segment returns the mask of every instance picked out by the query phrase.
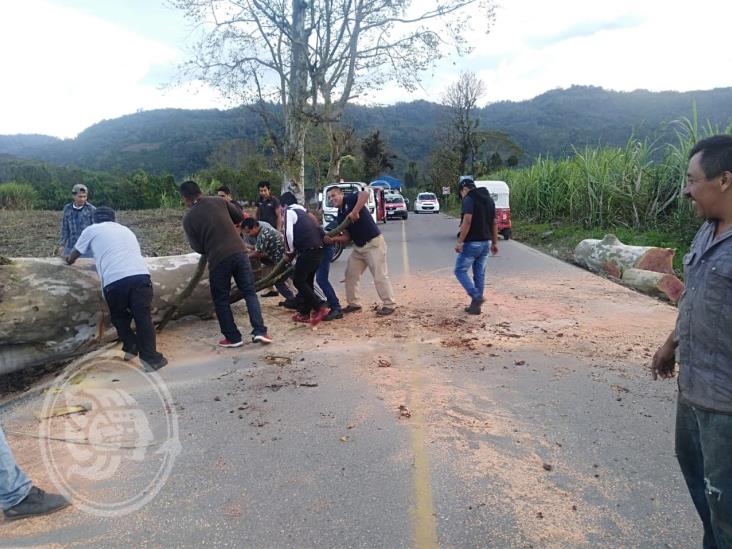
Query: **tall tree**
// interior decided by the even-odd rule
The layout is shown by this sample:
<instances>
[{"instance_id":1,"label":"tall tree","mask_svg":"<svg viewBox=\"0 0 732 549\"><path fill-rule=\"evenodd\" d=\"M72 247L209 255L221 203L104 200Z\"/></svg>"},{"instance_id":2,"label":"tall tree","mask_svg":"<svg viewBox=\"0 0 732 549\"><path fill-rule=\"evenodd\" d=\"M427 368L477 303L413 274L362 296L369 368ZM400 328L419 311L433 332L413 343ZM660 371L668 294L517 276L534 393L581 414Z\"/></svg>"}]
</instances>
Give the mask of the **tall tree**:
<instances>
[{"instance_id":1,"label":"tall tree","mask_svg":"<svg viewBox=\"0 0 732 549\"><path fill-rule=\"evenodd\" d=\"M377 130L362 140L361 147L363 155L363 174L364 182L368 183L387 169L393 169L393 165L392 160L396 158L394 154L388 151L387 145L380 135L380 132Z\"/></svg>"},{"instance_id":2,"label":"tall tree","mask_svg":"<svg viewBox=\"0 0 732 549\"><path fill-rule=\"evenodd\" d=\"M461 174L474 173L475 169L475 163L481 143L479 128L480 119L475 114L478 101L485 92L484 83L472 72L462 72L457 81L448 87L444 100L450 110L451 122L451 129L454 134L455 145L459 160L459 169Z\"/></svg>"},{"instance_id":3,"label":"tall tree","mask_svg":"<svg viewBox=\"0 0 732 549\"><path fill-rule=\"evenodd\" d=\"M331 146L328 177L335 177L343 150L338 124L345 107L351 100L390 81L397 81L409 90L419 86L419 76L451 47L460 55L472 48L462 37L471 20L484 22L486 32L494 20L494 0L430 0L425 3L408 0L206 0L171 0L198 28L200 32L192 58L185 66L187 73L211 83L233 99L262 106L275 98L281 106L282 138L270 114L266 116L273 146L281 157L285 184L301 197L303 192L305 138L310 124L324 124ZM484 17L476 17L477 6Z\"/></svg>"}]
</instances>

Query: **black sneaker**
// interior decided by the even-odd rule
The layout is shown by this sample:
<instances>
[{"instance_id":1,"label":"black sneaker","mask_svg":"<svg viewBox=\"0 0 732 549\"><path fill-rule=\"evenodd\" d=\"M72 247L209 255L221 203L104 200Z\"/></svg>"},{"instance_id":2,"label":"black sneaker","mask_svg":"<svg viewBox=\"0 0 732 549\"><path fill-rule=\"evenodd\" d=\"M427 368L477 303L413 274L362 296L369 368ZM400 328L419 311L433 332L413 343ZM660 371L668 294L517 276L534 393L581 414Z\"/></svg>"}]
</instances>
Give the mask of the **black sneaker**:
<instances>
[{"instance_id":1,"label":"black sneaker","mask_svg":"<svg viewBox=\"0 0 732 549\"><path fill-rule=\"evenodd\" d=\"M281 305L285 308L289 310L296 310L298 309L298 305L297 301L293 299L294 300L285 300L281 302Z\"/></svg>"},{"instance_id":2,"label":"black sneaker","mask_svg":"<svg viewBox=\"0 0 732 549\"><path fill-rule=\"evenodd\" d=\"M71 503L68 499L61 495L47 493L37 487L32 486L27 496L21 502L10 508L4 511L5 520L11 521L29 517L49 514L69 506Z\"/></svg>"},{"instance_id":3,"label":"black sneaker","mask_svg":"<svg viewBox=\"0 0 732 549\"><path fill-rule=\"evenodd\" d=\"M387 316L392 314L395 312L395 308L389 307L384 306L379 309L376 314L380 316Z\"/></svg>"},{"instance_id":4,"label":"black sneaker","mask_svg":"<svg viewBox=\"0 0 732 549\"><path fill-rule=\"evenodd\" d=\"M155 361L146 361L141 358L141 362L145 371L149 373L156 371L168 364L168 361L164 356L159 359Z\"/></svg>"},{"instance_id":5,"label":"black sneaker","mask_svg":"<svg viewBox=\"0 0 732 549\"><path fill-rule=\"evenodd\" d=\"M279 293L277 291L271 290L259 295L261 296L259 297L267 298L271 297L275 297L279 296Z\"/></svg>"},{"instance_id":6,"label":"black sneaker","mask_svg":"<svg viewBox=\"0 0 732 549\"><path fill-rule=\"evenodd\" d=\"M342 308L342 313L348 314L350 313L359 312L363 309L362 308L361 306L348 305L348 306L343 309Z\"/></svg>"},{"instance_id":7,"label":"black sneaker","mask_svg":"<svg viewBox=\"0 0 732 549\"><path fill-rule=\"evenodd\" d=\"M125 349L124 346L122 350L124 354L123 359L124 361L128 361L132 360L136 357L138 356L139 352L137 348Z\"/></svg>"},{"instance_id":8,"label":"black sneaker","mask_svg":"<svg viewBox=\"0 0 732 549\"><path fill-rule=\"evenodd\" d=\"M469 314L476 315L480 315L481 313L480 301L477 299L473 299L470 305L463 310Z\"/></svg>"},{"instance_id":9,"label":"black sneaker","mask_svg":"<svg viewBox=\"0 0 732 549\"><path fill-rule=\"evenodd\" d=\"M333 309L323 318L323 321L330 321L338 319L342 319L344 316L343 312L341 310Z\"/></svg>"}]
</instances>

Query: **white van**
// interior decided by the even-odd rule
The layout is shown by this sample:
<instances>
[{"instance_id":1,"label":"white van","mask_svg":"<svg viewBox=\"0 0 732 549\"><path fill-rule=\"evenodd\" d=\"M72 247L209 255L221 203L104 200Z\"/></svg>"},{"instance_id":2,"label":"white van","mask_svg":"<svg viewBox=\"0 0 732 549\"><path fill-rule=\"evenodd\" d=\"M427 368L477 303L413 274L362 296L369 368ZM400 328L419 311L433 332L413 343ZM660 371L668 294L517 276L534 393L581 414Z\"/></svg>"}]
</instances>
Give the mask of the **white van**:
<instances>
[{"instance_id":1,"label":"white van","mask_svg":"<svg viewBox=\"0 0 732 549\"><path fill-rule=\"evenodd\" d=\"M320 200L322 211L322 223L324 227L336 219L338 214L338 209L329 202L327 195L329 188L339 187L343 190L344 194L357 193L361 191L367 191L369 195L366 206L375 222L377 222L376 204L373 189L364 183L360 182L343 182L325 185L321 193Z\"/></svg>"}]
</instances>

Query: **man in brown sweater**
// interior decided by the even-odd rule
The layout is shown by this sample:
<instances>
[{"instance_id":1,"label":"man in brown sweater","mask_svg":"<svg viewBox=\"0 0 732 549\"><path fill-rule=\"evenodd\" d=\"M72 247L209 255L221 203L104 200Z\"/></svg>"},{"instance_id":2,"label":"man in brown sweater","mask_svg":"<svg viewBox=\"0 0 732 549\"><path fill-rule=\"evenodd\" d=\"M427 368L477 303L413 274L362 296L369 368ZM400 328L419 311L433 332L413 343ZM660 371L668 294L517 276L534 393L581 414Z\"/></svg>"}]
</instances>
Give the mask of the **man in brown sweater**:
<instances>
[{"instance_id":1,"label":"man in brown sweater","mask_svg":"<svg viewBox=\"0 0 732 549\"><path fill-rule=\"evenodd\" d=\"M208 264L210 289L221 331L225 337L218 344L223 347L238 347L243 344L241 335L234 320L229 301L232 277L244 296L252 330L252 342L266 344L272 341L263 322L260 305L254 288L254 276L245 246L235 226L241 223L243 219L242 211L221 197L203 197L199 186L193 181L187 181L180 185L180 192L189 210L183 218L183 227L193 250L206 256Z\"/></svg>"}]
</instances>

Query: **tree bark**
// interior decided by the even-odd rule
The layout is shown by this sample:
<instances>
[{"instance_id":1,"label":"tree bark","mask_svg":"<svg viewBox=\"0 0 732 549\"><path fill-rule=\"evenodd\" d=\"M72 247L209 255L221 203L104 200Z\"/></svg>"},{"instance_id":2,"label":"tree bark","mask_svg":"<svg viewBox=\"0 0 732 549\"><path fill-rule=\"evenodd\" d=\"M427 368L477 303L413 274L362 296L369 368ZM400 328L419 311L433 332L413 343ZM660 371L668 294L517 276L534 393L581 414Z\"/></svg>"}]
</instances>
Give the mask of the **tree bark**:
<instances>
[{"instance_id":1,"label":"tree bark","mask_svg":"<svg viewBox=\"0 0 732 549\"><path fill-rule=\"evenodd\" d=\"M627 269L633 268L669 274L674 274L672 262L675 250L667 248L663 248L625 245L612 234L608 234L602 240L592 239L587 239L580 242L575 249L574 255L577 262L590 270L607 274L616 278L621 278L623 273Z\"/></svg>"},{"instance_id":2,"label":"tree bark","mask_svg":"<svg viewBox=\"0 0 732 549\"><path fill-rule=\"evenodd\" d=\"M624 271L621 279L624 284L644 293L660 297L665 297L673 302L677 302L683 293L684 286L683 282L674 275L646 270L631 268Z\"/></svg>"}]
</instances>

